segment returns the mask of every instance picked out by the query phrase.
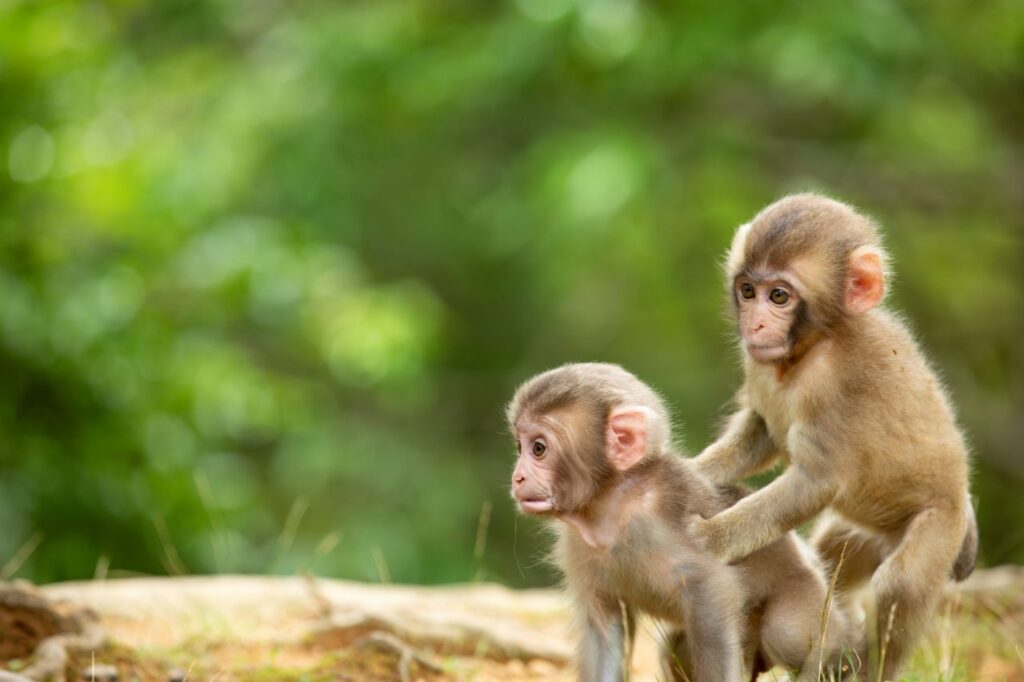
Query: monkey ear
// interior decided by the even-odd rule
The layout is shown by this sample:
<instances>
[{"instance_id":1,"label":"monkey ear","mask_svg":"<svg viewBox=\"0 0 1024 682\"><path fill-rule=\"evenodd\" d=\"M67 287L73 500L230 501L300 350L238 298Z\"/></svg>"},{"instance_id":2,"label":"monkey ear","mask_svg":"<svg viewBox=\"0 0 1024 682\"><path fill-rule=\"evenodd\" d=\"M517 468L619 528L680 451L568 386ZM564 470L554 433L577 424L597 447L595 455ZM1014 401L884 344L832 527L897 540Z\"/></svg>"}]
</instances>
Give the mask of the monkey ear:
<instances>
[{"instance_id":1,"label":"monkey ear","mask_svg":"<svg viewBox=\"0 0 1024 682\"><path fill-rule=\"evenodd\" d=\"M638 463L645 456L647 449L647 413L641 409L630 407L613 410L608 420L607 436L608 454L611 463L618 471L627 471Z\"/></svg>"},{"instance_id":2,"label":"monkey ear","mask_svg":"<svg viewBox=\"0 0 1024 682\"><path fill-rule=\"evenodd\" d=\"M884 297L885 289L885 278L882 257L876 249L869 246L857 248L851 255L849 263L846 298L845 306L848 312L855 314L862 314L867 312L878 305Z\"/></svg>"}]
</instances>

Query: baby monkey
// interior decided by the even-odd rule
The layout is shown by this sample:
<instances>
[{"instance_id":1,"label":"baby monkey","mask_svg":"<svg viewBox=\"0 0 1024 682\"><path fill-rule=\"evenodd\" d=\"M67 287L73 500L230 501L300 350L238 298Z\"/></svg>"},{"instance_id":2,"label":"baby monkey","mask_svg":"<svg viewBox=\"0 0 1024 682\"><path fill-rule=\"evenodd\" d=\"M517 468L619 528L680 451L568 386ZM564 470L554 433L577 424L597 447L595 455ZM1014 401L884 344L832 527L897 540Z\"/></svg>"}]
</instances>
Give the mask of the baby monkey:
<instances>
[{"instance_id":1,"label":"baby monkey","mask_svg":"<svg viewBox=\"0 0 1024 682\"><path fill-rule=\"evenodd\" d=\"M618 365L589 363L566 365L534 377L519 387L506 412L517 444L517 460L512 477L512 494L523 513L557 520L555 558L566 580L581 633L578 649L578 678L587 682L620 682L627 678L636 614L642 611L665 622L671 629L661 655L666 678L694 682L736 682L752 671L755 679L763 662L799 671L799 680L814 680L837 665L851 629L844 614L832 607L824 577L809 549L790 532L731 566L704 550L688 530L695 515L710 518L743 497L738 488L716 488L696 474L689 461L673 452L669 417L660 397L651 388Z\"/></svg>"},{"instance_id":2,"label":"baby monkey","mask_svg":"<svg viewBox=\"0 0 1024 682\"><path fill-rule=\"evenodd\" d=\"M825 510L812 540L828 564L839 569L837 588L847 596L870 583L877 609L870 624L879 650L860 650L864 678L894 680L934 612L950 577L961 580L972 572L977 552L977 527L969 495L968 451L943 386L901 319L883 308L888 260L873 222L841 202L811 193L786 197L769 206L736 232L726 263L727 284L744 354L745 381L738 397L739 407L721 437L693 461L696 469L715 483L727 483L787 460L788 468L773 482L707 521L696 521L694 531L711 553L727 561L743 557L785 536L790 530Z\"/></svg>"}]
</instances>

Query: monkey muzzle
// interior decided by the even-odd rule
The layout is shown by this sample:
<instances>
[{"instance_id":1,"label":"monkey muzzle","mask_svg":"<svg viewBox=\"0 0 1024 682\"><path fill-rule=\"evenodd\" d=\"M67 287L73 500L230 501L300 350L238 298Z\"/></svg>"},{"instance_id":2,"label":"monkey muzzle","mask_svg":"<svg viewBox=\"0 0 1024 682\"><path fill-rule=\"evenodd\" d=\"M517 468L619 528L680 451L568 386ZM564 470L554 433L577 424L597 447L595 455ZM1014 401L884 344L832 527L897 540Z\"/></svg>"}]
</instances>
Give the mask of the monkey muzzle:
<instances>
[{"instance_id":1,"label":"monkey muzzle","mask_svg":"<svg viewBox=\"0 0 1024 682\"><path fill-rule=\"evenodd\" d=\"M746 348L747 352L755 361L763 363L773 362L784 358L788 352L788 344L761 345L757 344L747 343Z\"/></svg>"},{"instance_id":2,"label":"monkey muzzle","mask_svg":"<svg viewBox=\"0 0 1024 682\"><path fill-rule=\"evenodd\" d=\"M554 505L550 498L527 498L525 499L516 497L522 513L528 514L541 515L551 513L554 509Z\"/></svg>"}]
</instances>

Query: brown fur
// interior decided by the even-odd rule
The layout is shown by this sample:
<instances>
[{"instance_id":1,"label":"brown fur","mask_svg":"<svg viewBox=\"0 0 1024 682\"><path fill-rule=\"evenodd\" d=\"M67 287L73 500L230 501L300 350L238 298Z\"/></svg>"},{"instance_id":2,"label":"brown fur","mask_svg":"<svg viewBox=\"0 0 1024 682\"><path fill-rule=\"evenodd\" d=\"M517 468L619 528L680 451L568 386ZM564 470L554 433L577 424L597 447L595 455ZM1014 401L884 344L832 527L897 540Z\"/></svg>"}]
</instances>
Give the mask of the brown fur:
<instances>
[{"instance_id":1,"label":"brown fur","mask_svg":"<svg viewBox=\"0 0 1024 682\"><path fill-rule=\"evenodd\" d=\"M845 594L869 582L877 599L878 632L885 634L891 608L897 609L883 668L883 679L894 679L933 612L951 573L960 580L972 571L977 548L977 534L968 491L968 452L944 389L903 322L897 316L879 307L857 315L849 312L851 292L869 278L884 278L886 258L873 223L842 203L812 194L787 197L768 207L737 233L728 262L730 287L738 277L789 276L809 311L787 356L775 362L755 362L749 354L745 357L745 383L738 396L740 410L732 417L722 437L694 460L700 472L717 482L730 482L773 465L782 456L791 464L777 480L697 528L713 554L730 561L750 554L827 508L814 533L814 544L833 567L845 544L847 551L838 585ZM866 268L864 278L851 275L857 258L878 259L881 269ZM876 680L874 661L868 677Z\"/></svg>"},{"instance_id":2,"label":"brown fur","mask_svg":"<svg viewBox=\"0 0 1024 682\"><path fill-rule=\"evenodd\" d=\"M690 462L671 450L667 413L657 393L617 365L573 364L541 374L519 388L508 409L509 424L519 443L520 458L529 457L530 435L552 412L562 433L550 432L544 441L555 445L573 443L544 455L573 462L564 466L547 462L556 501L552 514L559 519L554 557L565 576L568 590L577 608L580 637L579 664L581 680L623 679L635 612L642 611L666 622L671 629L662 658L668 679L682 680L681 666L692 682L741 680L742 669L757 665L756 657L803 671L800 680L816 679L819 660L833 664L850 632L845 614L831 608L829 635L823 642L819 624L826 603L826 584L813 553L793 534L785 534L732 567L712 557L690 536L690 521L697 516L710 517L737 501L745 493L734 486L715 487L696 474ZM606 424L620 411L640 408L647 417L642 430L651 432L643 458L623 472L608 465ZM520 462L515 486L529 486L531 473Z\"/></svg>"}]
</instances>

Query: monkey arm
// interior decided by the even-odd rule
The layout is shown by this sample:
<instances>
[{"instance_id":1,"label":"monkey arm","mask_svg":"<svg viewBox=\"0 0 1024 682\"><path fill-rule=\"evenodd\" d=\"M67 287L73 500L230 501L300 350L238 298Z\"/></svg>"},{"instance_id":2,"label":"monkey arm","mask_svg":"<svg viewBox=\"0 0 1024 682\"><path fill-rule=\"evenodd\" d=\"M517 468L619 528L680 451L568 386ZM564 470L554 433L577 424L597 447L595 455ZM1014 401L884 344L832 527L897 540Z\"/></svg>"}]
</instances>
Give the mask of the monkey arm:
<instances>
[{"instance_id":1,"label":"monkey arm","mask_svg":"<svg viewBox=\"0 0 1024 682\"><path fill-rule=\"evenodd\" d=\"M804 450L793 452L793 463L782 475L760 490L742 499L733 506L711 518L697 521L695 531L712 554L729 562L743 557L769 544L790 530L811 518L827 506L834 497L837 489L836 478L821 456L820 448L810 448L816 450L814 459L808 461L799 457ZM799 438L792 439L798 443L812 439Z\"/></svg>"},{"instance_id":2,"label":"monkey arm","mask_svg":"<svg viewBox=\"0 0 1024 682\"><path fill-rule=\"evenodd\" d=\"M581 614L583 636L579 643L578 666L579 679L583 681L608 682L620 682L628 678L629 658L635 626L633 614L628 608L609 605L598 612L586 612Z\"/></svg>"},{"instance_id":3,"label":"monkey arm","mask_svg":"<svg viewBox=\"0 0 1024 682\"><path fill-rule=\"evenodd\" d=\"M721 680L725 682L738 682L742 680L743 656L741 645L742 601L735 577L728 568L715 561L709 561L697 570L685 570L686 579L683 583L688 605L685 611L685 630L688 645L689 679L700 680Z\"/></svg>"},{"instance_id":4,"label":"monkey arm","mask_svg":"<svg viewBox=\"0 0 1024 682\"><path fill-rule=\"evenodd\" d=\"M698 472L715 484L725 484L744 478L768 467L778 458L780 451L769 435L764 420L753 409L745 408L731 416L723 435L693 460Z\"/></svg>"}]
</instances>

